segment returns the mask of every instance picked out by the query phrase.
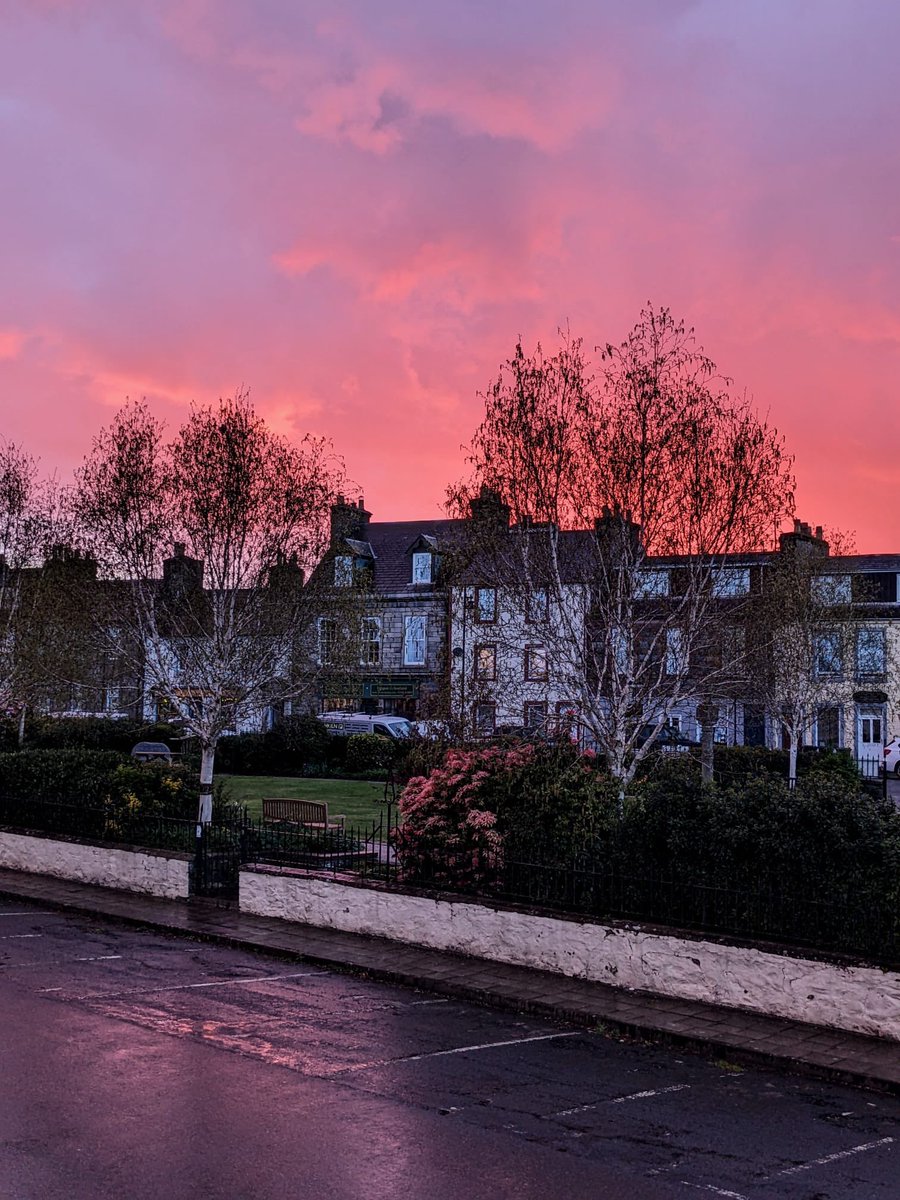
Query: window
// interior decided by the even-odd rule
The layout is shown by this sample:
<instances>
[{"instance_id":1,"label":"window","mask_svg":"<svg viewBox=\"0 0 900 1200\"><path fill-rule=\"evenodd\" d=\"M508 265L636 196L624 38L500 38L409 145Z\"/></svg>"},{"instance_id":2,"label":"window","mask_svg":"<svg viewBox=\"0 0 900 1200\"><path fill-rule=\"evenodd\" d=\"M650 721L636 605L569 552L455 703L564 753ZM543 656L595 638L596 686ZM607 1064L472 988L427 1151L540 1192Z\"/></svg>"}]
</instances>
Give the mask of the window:
<instances>
[{"instance_id":1,"label":"window","mask_svg":"<svg viewBox=\"0 0 900 1200\"><path fill-rule=\"evenodd\" d=\"M824 606L833 606L850 603L851 597L851 577L847 575L821 575L811 580L811 591L813 599L818 603Z\"/></svg>"},{"instance_id":2,"label":"window","mask_svg":"<svg viewBox=\"0 0 900 1200\"><path fill-rule=\"evenodd\" d=\"M535 681L546 681L548 676L547 654L545 648L540 646L530 646L525 649L524 664L524 674L526 680Z\"/></svg>"},{"instance_id":3,"label":"window","mask_svg":"<svg viewBox=\"0 0 900 1200\"><path fill-rule=\"evenodd\" d=\"M381 619L377 617L365 617L361 623L360 652L360 665L367 666L373 666L380 664L381 638Z\"/></svg>"},{"instance_id":4,"label":"window","mask_svg":"<svg viewBox=\"0 0 900 1200\"><path fill-rule=\"evenodd\" d=\"M474 674L476 679L488 681L494 681L496 677L496 645L479 645L475 647L474 664Z\"/></svg>"},{"instance_id":5,"label":"window","mask_svg":"<svg viewBox=\"0 0 900 1200\"><path fill-rule=\"evenodd\" d=\"M835 749L840 747L840 709L836 706L824 706L818 710L816 718L816 745L823 748Z\"/></svg>"},{"instance_id":6,"label":"window","mask_svg":"<svg viewBox=\"0 0 900 1200\"><path fill-rule=\"evenodd\" d=\"M475 707L475 731L480 735L490 736L495 732L496 722L496 705L491 702L478 703Z\"/></svg>"},{"instance_id":7,"label":"window","mask_svg":"<svg viewBox=\"0 0 900 1200\"><path fill-rule=\"evenodd\" d=\"M840 635L834 632L817 634L814 640L814 671L817 676L840 676L843 672L843 659Z\"/></svg>"},{"instance_id":8,"label":"window","mask_svg":"<svg viewBox=\"0 0 900 1200\"><path fill-rule=\"evenodd\" d=\"M492 623L496 621L497 609L497 599L496 590L492 588L477 588L475 594L475 620L480 623Z\"/></svg>"},{"instance_id":9,"label":"window","mask_svg":"<svg viewBox=\"0 0 900 1200\"><path fill-rule=\"evenodd\" d=\"M526 619L532 623L546 623L549 618L549 594L546 588L533 589L528 595Z\"/></svg>"},{"instance_id":10,"label":"window","mask_svg":"<svg viewBox=\"0 0 900 1200\"><path fill-rule=\"evenodd\" d=\"M687 669L687 652L683 630L676 628L671 628L666 631L666 675L683 675Z\"/></svg>"},{"instance_id":11,"label":"window","mask_svg":"<svg viewBox=\"0 0 900 1200\"><path fill-rule=\"evenodd\" d=\"M415 584L428 584L432 582L433 575L432 570L433 565L432 560L433 556L427 552L417 552L412 555L412 582Z\"/></svg>"},{"instance_id":12,"label":"window","mask_svg":"<svg viewBox=\"0 0 900 1200\"><path fill-rule=\"evenodd\" d=\"M323 617L318 619L318 656L320 665L327 665L333 662L337 640L337 624L335 620Z\"/></svg>"},{"instance_id":13,"label":"window","mask_svg":"<svg viewBox=\"0 0 900 1200\"><path fill-rule=\"evenodd\" d=\"M883 675L885 671L885 631L881 629L866 628L857 630L856 639L856 669L858 675Z\"/></svg>"},{"instance_id":14,"label":"window","mask_svg":"<svg viewBox=\"0 0 900 1200\"><path fill-rule=\"evenodd\" d=\"M750 573L748 568L721 568L713 572L712 581L712 594L718 598L732 598L749 594L750 588Z\"/></svg>"},{"instance_id":15,"label":"window","mask_svg":"<svg viewBox=\"0 0 900 1200\"><path fill-rule=\"evenodd\" d=\"M896 603L897 597L897 577L895 573L862 573L852 576L852 600L857 603Z\"/></svg>"},{"instance_id":16,"label":"window","mask_svg":"<svg viewBox=\"0 0 900 1200\"><path fill-rule=\"evenodd\" d=\"M526 730L535 730L544 726L547 719L547 703L544 701L529 701L524 704L524 725Z\"/></svg>"},{"instance_id":17,"label":"window","mask_svg":"<svg viewBox=\"0 0 900 1200\"><path fill-rule=\"evenodd\" d=\"M348 555L337 555L334 560L334 583L336 587L347 587L352 585L353 581L353 558Z\"/></svg>"},{"instance_id":18,"label":"window","mask_svg":"<svg viewBox=\"0 0 900 1200\"><path fill-rule=\"evenodd\" d=\"M634 599L648 599L668 596L670 592L670 576L667 570L639 570L634 573L632 590Z\"/></svg>"},{"instance_id":19,"label":"window","mask_svg":"<svg viewBox=\"0 0 900 1200\"><path fill-rule=\"evenodd\" d=\"M404 635L404 665L412 666L425 664L426 650L426 619L424 615L410 615L405 618Z\"/></svg>"}]
</instances>

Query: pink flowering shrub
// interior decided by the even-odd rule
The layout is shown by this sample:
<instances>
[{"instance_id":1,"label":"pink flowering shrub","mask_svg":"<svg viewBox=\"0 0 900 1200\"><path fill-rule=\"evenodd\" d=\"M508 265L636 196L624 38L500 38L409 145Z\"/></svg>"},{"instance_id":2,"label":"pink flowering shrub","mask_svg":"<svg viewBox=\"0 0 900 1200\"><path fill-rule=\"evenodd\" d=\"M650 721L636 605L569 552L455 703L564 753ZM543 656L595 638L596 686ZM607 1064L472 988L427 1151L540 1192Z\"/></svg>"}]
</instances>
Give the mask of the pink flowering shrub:
<instances>
[{"instance_id":1,"label":"pink flowering shrub","mask_svg":"<svg viewBox=\"0 0 900 1200\"><path fill-rule=\"evenodd\" d=\"M524 744L510 749L496 747L472 750L449 750L443 764L426 777L415 777L409 780L399 802L402 821L395 844L401 879L408 882L485 890L498 887L504 862L503 839L497 827L493 785L498 776L509 775L525 767L533 760L535 752L533 745Z\"/></svg>"}]
</instances>

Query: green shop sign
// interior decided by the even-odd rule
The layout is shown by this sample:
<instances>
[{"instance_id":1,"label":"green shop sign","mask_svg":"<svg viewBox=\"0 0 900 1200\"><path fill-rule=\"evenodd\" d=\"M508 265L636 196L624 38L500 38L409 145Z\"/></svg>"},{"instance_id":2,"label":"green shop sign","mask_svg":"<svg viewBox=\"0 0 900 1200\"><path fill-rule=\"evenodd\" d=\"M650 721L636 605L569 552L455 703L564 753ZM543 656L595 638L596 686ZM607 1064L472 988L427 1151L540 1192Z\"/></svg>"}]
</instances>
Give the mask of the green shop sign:
<instances>
[{"instance_id":1,"label":"green shop sign","mask_svg":"<svg viewBox=\"0 0 900 1200\"><path fill-rule=\"evenodd\" d=\"M363 698L372 700L383 699L417 699L419 695L419 680L401 677L378 677L369 679L363 680Z\"/></svg>"}]
</instances>

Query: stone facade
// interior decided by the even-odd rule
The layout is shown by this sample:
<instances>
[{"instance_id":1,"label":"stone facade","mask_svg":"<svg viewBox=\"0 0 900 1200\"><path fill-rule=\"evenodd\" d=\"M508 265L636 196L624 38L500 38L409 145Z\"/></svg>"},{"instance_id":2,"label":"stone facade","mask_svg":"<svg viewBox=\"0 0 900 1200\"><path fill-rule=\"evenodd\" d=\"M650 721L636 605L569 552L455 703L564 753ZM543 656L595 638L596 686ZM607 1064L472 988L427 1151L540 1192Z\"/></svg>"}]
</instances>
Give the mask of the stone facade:
<instances>
[{"instance_id":1,"label":"stone facade","mask_svg":"<svg viewBox=\"0 0 900 1200\"><path fill-rule=\"evenodd\" d=\"M190 856L126 848L109 845L95 845L0 830L0 868L50 875L58 878L172 899L185 899L189 894Z\"/></svg>"}]
</instances>

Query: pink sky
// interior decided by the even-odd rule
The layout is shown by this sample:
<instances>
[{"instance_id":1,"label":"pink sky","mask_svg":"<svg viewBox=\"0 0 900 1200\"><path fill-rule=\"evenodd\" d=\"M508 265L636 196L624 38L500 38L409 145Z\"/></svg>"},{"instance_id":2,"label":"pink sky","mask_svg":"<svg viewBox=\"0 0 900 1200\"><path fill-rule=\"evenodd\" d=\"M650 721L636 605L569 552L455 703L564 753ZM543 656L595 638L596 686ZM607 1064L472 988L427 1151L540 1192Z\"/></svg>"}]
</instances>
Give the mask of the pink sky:
<instances>
[{"instance_id":1,"label":"pink sky","mask_svg":"<svg viewBox=\"0 0 900 1200\"><path fill-rule=\"evenodd\" d=\"M251 0L0 0L0 362L2 433L40 455L44 469L70 470L125 396L146 396L174 423L192 398L207 401L247 383L260 410L284 433L321 432L332 437L377 519L436 515L481 410L477 397L521 336L551 342L560 323L594 344L624 337L645 301L667 306L694 325L706 350L783 430L797 457L800 517L854 532L861 551L900 551L900 154L898 150L900 5L880 0L444 0Z\"/></svg>"}]
</instances>

